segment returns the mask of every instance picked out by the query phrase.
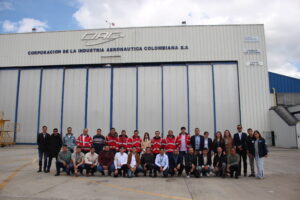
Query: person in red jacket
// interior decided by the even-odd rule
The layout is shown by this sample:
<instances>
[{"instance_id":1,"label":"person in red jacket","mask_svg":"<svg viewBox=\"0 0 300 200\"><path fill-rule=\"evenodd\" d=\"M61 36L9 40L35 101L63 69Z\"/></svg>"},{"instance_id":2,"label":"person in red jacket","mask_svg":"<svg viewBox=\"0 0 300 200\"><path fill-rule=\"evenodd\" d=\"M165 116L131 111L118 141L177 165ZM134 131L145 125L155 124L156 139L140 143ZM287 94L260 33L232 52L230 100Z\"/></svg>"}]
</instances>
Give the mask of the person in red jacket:
<instances>
[{"instance_id":1,"label":"person in red jacket","mask_svg":"<svg viewBox=\"0 0 300 200\"><path fill-rule=\"evenodd\" d=\"M151 141L151 144L152 152L154 155L155 158L157 154L159 154L161 148L164 148L165 144L165 140L160 136L160 132L159 131L155 131L155 135Z\"/></svg>"},{"instance_id":2,"label":"person in red jacket","mask_svg":"<svg viewBox=\"0 0 300 200\"><path fill-rule=\"evenodd\" d=\"M110 132L106 138L106 144L109 146L111 151L115 153L118 151L118 135L116 131L115 132L115 128L112 128L111 127Z\"/></svg>"},{"instance_id":3,"label":"person in red jacket","mask_svg":"<svg viewBox=\"0 0 300 200\"><path fill-rule=\"evenodd\" d=\"M138 130L134 130L134 135L130 138L128 140L128 151L131 151L131 149L134 145L136 148L136 152L139 153L141 152L141 145L142 139L140 138Z\"/></svg>"},{"instance_id":4,"label":"person in red jacket","mask_svg":"<svg viewBox=\"0 0 300 200\"><path fill-rule=\"evenodd\" d=\"M190 137L188 133L187 134L186 129L185 127L181 127L181 133L177 136L176 141L177 148L179 149L179 155L182 159L183 157L187 152L189 148L190 144Z\"/></svg>"},{"instance_id":5,"label":"person in red jacket","mask_svg":"<svg viewBox=\"0 0 300 200\"><path fill-rule=\"evenodd\" d=\"M165 143L165 148L166 154L167 154L169 158L173 155L173 151L177 148L176 142L176 138L173 134L173 132L174 131L170 130L169 129L167 137L165 139L166 145Z\"/></svg>"},{"instance_id":6,"label":"person in red jacket","mask_svg":"<svg viewBox=\"0 0 300 200\"><path fill-rule=\"evenodd\" d=\"M83 133L77 138L76 143L77 146L81 147L83 153L85 154L90 151L90 149L92 146L93 139L88 135L88 130L86 127L84 130L83 128Z\"/></svg>"},{"instance_id":7,"label":"person in red jacket","mask_svg":"<svg viewBox=\"0 0 300 200\"><path fill-rule=\"evenodd\" d=\"M122 145L125 149L125 152L128 152L128 141L129 139L127 135L126 136L126 132L127 131L123 130L122 129L121 134L118 139L118 150Z\"/></svg>"}]
</instances>

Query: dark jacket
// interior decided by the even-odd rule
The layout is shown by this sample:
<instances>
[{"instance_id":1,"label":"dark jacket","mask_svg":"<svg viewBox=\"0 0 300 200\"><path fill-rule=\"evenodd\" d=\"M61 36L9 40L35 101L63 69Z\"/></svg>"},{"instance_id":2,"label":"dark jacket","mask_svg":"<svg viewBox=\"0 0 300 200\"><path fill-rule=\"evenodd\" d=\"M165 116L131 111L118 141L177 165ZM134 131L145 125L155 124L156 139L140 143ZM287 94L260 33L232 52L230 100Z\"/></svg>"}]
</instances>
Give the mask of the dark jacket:
<instances>
[{"instance_id":1,"label":"dark jacket","mask_svg":"<svg viewBox=\"0 0 300 200\"><path fill-rule=\"evenodd\" d=\"M216 139L213 141L213 145L212 143L214 153L218 152L217 151L217 148L220 147L221 147L224 152L225 150L225 143L223 139L218 141Z\"/></svg>"},{"instance_id":2,"label":"dark jacket","mask_svg":"<svg viewBox=\"0 0 300 200\"><path fill-rule=\"evenodd\" d=\"M204 147L204 137L200 135L199 134L200 138L200 149L196 149L196 135L193 135L191 138L191 146L194 150L198 151L202 151Z\"/></svg>"},{"instance_id":3,"label":"dark jacket","mask_svg":"<svg viewBox=\"0 0 300 200\"><path fill-rule=\"evenodd\" d=\"M174 154L170 156L169 159L169 163L170 169L174 169L173 168L177 167L178 164L183 164L182 157L178 155L174 155Z\"/></svg>"},{"instance_id":4,"label":"dark jacket","mask_svg":"<svg viewBox=\"0 0 300 200\"><path fill-rule=\"evenodd\" d=\"M255 150L254 149L254 145L255 139L253 135L252 137L248 135L246 139L247 149L248 150L250 154L254 155Z\"/></svg>"},{"instance_id":5,"label":"dark jacket","mask_svg":"<svg viewBox=\"0 0 300 200\"><path fill-rule=\"evenodd\" d=\"M213 145L212 140L211 138L208 138L208 149L209 153L213 150L213 146L212 143ZM203 142L203 145L205 145L205 142ZM205 139L203 136L204 140L205 140ZM203 146L203 148L204 148L204 147Z\"/></svg>"},{"instance_id":6,"label":"dark jacket","mask_svg":"<svg viewBox=\"0 0 300 200\"><path fill-rule=\"evenodd\" d=\"M49 155L53 157L57 157L59 152L60 152L62 145L62 139L60 134L54 135L55 134L51 134L49 144Z\"/></svg>"},{"instance_id":7,"label":"dark jacket","mask_svg":"<svg viewBox=\"0 0 300 200\"><path fill-rule=\"evenodd\" d=\"M258 154L260 158L266 156L268 153L267 145L265 144L265 140L264 138L260 138L259 140L258 138ZM255 154L255 147L254 149L254 156Z\"/></svg>"},{"instance_id":8,"label":"dark jacket","mask_svg":"<svg viewBox=\"0 0 300 200\"><path fill-rule=\"evenodd\" d=\"M242 146L243 150L241 151L246 151L247 149L247 144L246 142L247 134L243 132L242 135L241 140L238 133L235 133L234 135L233 142L233 146L235 146L237 150L237 152L240 152L240 150L236 147L241 146Z\"/></svg>"},{"instance_id":9,"label":"dark jacket","mask_svg":"<svg viewBox=\"0 0 300 200\"><path fill-rule=\"evenodd\" d=\"M50 134L46 133L45 138L43 134L44 133L39 133L37 137L37 141L38 147L39 150L48 152L49 150L50 138Z\"/></svg>"},{"instance_id":10,"label":"dark jacket","mask_svg":"<svg viewBox=\"0 0 300 200\"><path fill-rule=\"evenodd\" d=\"M148 164L153 164L154 163L154 159L155 159L153 154L151 153L147 154L149 153L144 153L143 155L142 153L141 161L141 165Z\"/></svg>"},{"instance_id":11,"label":"dark jacket","mask_svg":"<svg viewBox=\"0 0 300 200\"><path fill-rule=\"evenodd\" d=\"M211 166L212 164L211 156L208 152L207 157L207 162L208 163L204 164L204 158L203 154L199 154L198 157L199 155L199 162L200 160L199 165L200 166L207 165Z\"/></svg>"},{"instance_id":12,"label":"dark jacket","mask_svg":"<svg viewBox=\"0 0 300 200\"><path fill-rule=\"evenodd\" d=\"M98 160L99 165L104 166L110 166L114 161L114 156L115 154L111 151L102 151L99 153Z\"/></svg>"},{"instance_id":13,"label":"dark jacket","mask_svg":"<svg viewBox=\"0 0 300 200\"><path fill-rule=\"evenodd\" d=\"M221 155L219 156L218 152L217 154L215 154L213 161L213 166L216 167L221 167L222 165L222 163L226 163L227 161L227 156L223 153L219 154Z\"/></svg>"},{"instance_id":14,"label":"dark jacket","mask_svg":"<svg viewBox=\"0 0 300 200\"><path fill-rule=\"evenodd\" d=\"M94 135L93 138L93 145L95 148L95 150L99 155L99 151L100 152L102 151L105 144L105 137L102 135Z\"/></svg>"},{"instance_id":15,"label":"dark jacket","mask_svg":"<svg viewBox=\"0 0 300 200\"><path fill-rule=\"evenodd\" d=\"M196 155L194 154L187 153L184 157L184 165L187 166L192 166L192 164L196 165Z\"/></svg>"}]
</instances>

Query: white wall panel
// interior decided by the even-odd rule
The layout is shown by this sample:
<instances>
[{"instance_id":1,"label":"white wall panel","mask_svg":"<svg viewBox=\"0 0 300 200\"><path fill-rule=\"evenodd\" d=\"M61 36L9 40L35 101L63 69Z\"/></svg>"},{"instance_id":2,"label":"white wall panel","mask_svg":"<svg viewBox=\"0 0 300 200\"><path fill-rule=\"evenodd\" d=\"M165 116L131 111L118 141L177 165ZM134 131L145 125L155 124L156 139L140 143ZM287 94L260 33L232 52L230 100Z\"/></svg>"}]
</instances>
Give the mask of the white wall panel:
<instances>
[{"instance_id":1,"label":"white wall panel","mask_svg":"<svg viewBox=\"0 0 300 200\"><path fill-rule=\"evenodd\" d=\"M164 134L167 134L167 131L171 129L176 136L180 131L180 127L184 126L187 128L188 123L187 121L188 117L187 104L187 75L186 66L179 66L176 65L172 66L163 66L163 75L164 105Z\"/></svg>"},{"instance_id":2,"label":"white wall panel","mask_svg":"<svg viewBox=\"0 0 300 200\"><path fill-rule=\"evenodd\" d=\"M239 102L238 83L237 68L236 64L221 64L219 65L214 65L214 72L215 94L216 118L216 129L222 132L227 129L234 133L236 132L236 125L240 123L239 110Z\"/></svg>"},{"instance_id":3,"label":"white wall panel","mask_svg":"<svg viewBox=\"0 0 300 200\"><path fill-rule=\"evenodd\" d=\"M0 112L4 112L4 119L11 120L9 121L14 122L15 116L15 110L16 96L17 84L18 70L0 70Z\"/></svg>"},{"instance_id":4,"label":"white wall panel","mask_svg":"<svg viewBox=\"0 0 300 200\"><path fill-rule=\"evenodd\" d=\"M84 127L85 104L85 99L86 77L86 69L67 69L65 72L65 77L64 100L64 109L63 126L63 130L65 134L67 127L70 127L69 126L73 128L73 132L75 136L79 136L81 134Z\"/></svg>"},{"instance_id":5,"label":"white wall panel","mask_svg":"<svg viewBox=\"0 0 300 200\"><path fill-rule=\"evenodd\" d=\"M119 134L121 130L124 129L128 132L126 133L131 136L133 132L136 127L136 68L114 68L113 91L113 127L115 127Z\"/></svg>"},{"instance_id":6,"label":"white wall panel","mask_svg":"<svg viewBox=\"0 0 300 200\"><path fill-rule=\"evenodd\" d=\"M42 92L41 96L40 119L40 126L46 125L48 128L48 133L52 133L53 128L58 128L59 132L61 132L60 128L61 114L61 105L62 87L63 69L51 69L49 70L43 70Z\"/></svg>"},{"instance_id":7,"label":"white wall panel","mask_svg":"<svg viewBox=\"0 0 300 200\"><path fill-rule=\"evenodd\" d=\"M149 132L150 136L154 136L154 132L157 130L162 131L162 75L160 66L153 67L139 67L138 70L138 123L139 123L138 127L142 136L145 132Z\"/></svg>"},{"instance_id":8,"label":"white wall panel","mask_svg":"<svg viewBox=\"0 0 300 200\"><path fill-rule=\"evenodd\" d=\"M89 78L88 105L87 126L91 135L95 133L97 128L101 128L104 135L108 133L109 129L110 117L110 86L111 68L98 68L96 69L89 69Z\"/></svg>"},{"instance_id":9,"label":"white wall panel","mask_svg":"<svg viewBox=\"0 0 300 200\"><path fill-rule=\"evenodd\" d=\"M190 107L190 129L192 136L195 128L199 128L202 135L204 131L208 131L213 134L214 128L213 103L213 96L212 73L212 69L211 65L189 65L189 91L190 97L189 95Z\"/></svg>"},{"instance_id":10,"label":"white wall panel","mask_svg":"<svg viewBox=\"0 0 300 200\"><path fill-rule=\"evenodd\" d=\"M37 131L38 104L39 95L40 75L40 70L22 70L21 73L20 85L19 96L18 122L20 125L20 131L17 135L17 139L16 142L27 143L36 143Z\"/></svg>"}]
</instances>

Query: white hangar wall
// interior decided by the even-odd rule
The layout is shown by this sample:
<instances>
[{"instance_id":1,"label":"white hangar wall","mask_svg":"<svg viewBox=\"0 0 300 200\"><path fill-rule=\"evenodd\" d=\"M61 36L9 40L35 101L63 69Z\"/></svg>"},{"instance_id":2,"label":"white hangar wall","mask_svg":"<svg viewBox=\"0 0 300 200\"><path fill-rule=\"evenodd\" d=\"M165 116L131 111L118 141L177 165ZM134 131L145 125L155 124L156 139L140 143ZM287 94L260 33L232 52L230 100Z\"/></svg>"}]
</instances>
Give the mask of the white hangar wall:
<instances>
[{"instance_id":1,"label":"white hangar wall","mask_svg":"<svg viewBox=\"0 0 300 200\"><path fill-rule=\"evenodd\" d=\"M218 26L194 26L152 27L108 29L16 34L0 34L0 82L6 86L0 89L0 108L9 119L20 124L20 131L17 135L17 143L34 143L37 131L45 124L51 129L55 127L64 130L71 125L77 137L85 126L94 134L96 128L102 128L104 135L108 132L110 127L115 127L119 133L124 128L130 136L134 129L139 129L141 135L147 130L152 136L157 129L165 134L170 128L177 134L181 126L186 126L192 134L195 127L199 127L202 132L208 130L211 134L215 131L228 129L235 133L235 124L242 123L245 128L251 127L263 132L270 131L268 113L269 105L267 63L263 25L222 25ZM68 53L28 55L33 52L40 51L57 50L62 52L68 48ZM156 46L176 46L178 50L146 50ZM111 48L123 48L124 46L132 49L127 51L107 51ZM78 53L81 49L97 49L101 52ZM139 46L143 50L131 50ZM72 49L78 52L70 53ZM91 39L96 34L97 38ZM89 46L92 42L96 45Z\"/></svg>"}]
</instances>

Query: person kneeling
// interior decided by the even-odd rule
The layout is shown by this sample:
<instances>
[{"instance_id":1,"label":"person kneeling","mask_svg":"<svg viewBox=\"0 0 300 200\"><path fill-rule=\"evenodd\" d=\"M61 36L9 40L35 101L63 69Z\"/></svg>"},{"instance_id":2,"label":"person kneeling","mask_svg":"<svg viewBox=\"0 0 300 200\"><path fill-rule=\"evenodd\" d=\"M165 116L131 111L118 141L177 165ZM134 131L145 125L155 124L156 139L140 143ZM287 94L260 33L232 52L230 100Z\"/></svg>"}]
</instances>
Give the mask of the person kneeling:
<instances>
[{"instance_id":1,"label":"person kneeling","mask_svg":"<svg viewBox=\"0 0 300 200\"><path fill-rule=\"evenodd\" d=\"M149 171L149 176L152 177L152 173L154 166L154 156L151 152L151 148L149 147L147 147L146 150L146 152L142 154L141 160L141 164L143 169L144 175L145 177L147 174L148 169Z\"/></svg>"},{"instance_id":2,"label":"person kneeling","mask_svg":"<svg viewBox=\"0 0 300 200\"><path fill-rule=\"evenodd\" d=\"M62 147L62 151L59 152L58 156L58 160L56 162L56 172L55 176L59 176L60 174L60 168L62 168L66 171L67 175L70 175L70 170L72 166L71 161L71 153L72 152L68 151L67 145L63 145Z\"/></svg>"},{"instance_id":3,"label":"person kneeling","mask_svg":"<svg viewBox=\"0 0 300 200\"><path fill-rule=\"evenodd\" d=\"M127 167L128 165L128 178L134 177L133 176L134 174L137 178L138 176L138 172L141 171L139 164L140 166L140 157L139 153L136 152L136 148L134 145L131 149L131 151L128 156Z\"/></svg>"},{"instance_id":4,"label":"person kneeling","mask_svg":"<svg viewBox=\"0 0 300 200\"><path fill-rule=\"evenodd\" d=\"M75 151L72 155L72 167L71 171L74 171L74 174L77 178L78 174L78 169L81 175L83 175L84 158L85 155L81 152L81 147L77 146Z\"/></svg>"},{"instance_id":5,"label":"person kneeling","mask_svg":"<svg viewBox=\"0 0 300 200\"><path fill-rule=\"evenodd\" d=\"M85 164L86 172L86 176L89 176L91 172L91 175L94 176L95 171L96 173L98 160L98 155L99 154L95 153L95 147L91 147L89 152L85 154Z\"/></svg>"},{"instance_id":6,"label":"person kneeling","mask_svg":"<svg viewBox=\"0 0 300 200\"><path fill-rule=\"evenodd\" d=\"M211 159L211 155L212 154L208 153L208 149L206 148L204 148L202 154L199 155L199 158L200 162L198 168L199 173L203 175L201 176L209 176L210 173L212 169L211 164L212 164Z\"/></svg>"},{"instance_id":7,"label":"person kneeling","mask_svg":"<svg viewBox=\"0 0 300 200\"><path fill-rule=\"evenodd\" d=\"M227 160L227 169L230 173L230 174L232 178L235 172L235 178L238 178L239 174L239 168L240 156L236 153L236 149L232 147L230 155L228 155Z\"/></svg>"},{"instance_id":8,"label":"person kneeling","mask_svg":"<svg viewBox=\"0 0 300 200\"><path fill-rule=\"evenodd\" d=\"M156 156L154 170L154 177L157 177L157 171L160 171L158 172L163 173L163 176L166 177L168 176L168 172L169 162L168 157L165 153L165 150L162 148L160 148L160 153L157 155Z\"/></svg>"},{"instance_id":9,"label":"person kneeling","mask_svg":"<svg viewBox=\"0 0 300 200\"><path fill-rule=\"evenodd\" d=\"M111 150L110 152L110 147L107 145L105 145L103 149L104 150L100 152L98 158L98 171L101 172L102 175L105 175L105 171L108 171L108 175L111 176L111 173L114 171L115 167L113 161L114 163L114 154Z\"/></svg>"},{"instance_id":10,"label":"person kneeling","mask_svg":"<svg viewBox=\"0 0 300 200\"><path fill-rule=\"evenodd\" d=\"M114 161L115 170L114 175L116 177L123 175L124 178L126 176L126 172L128 168L127 167L128 156L126 152L125 154L125 149L122 145L119 150L121 152L118 152L115 154Z\"/></svg>"},{"instance_id":11,"label":"person kneeling","mask_svg":"<svg viewBox=\"0 0 300 200\"><path fill-rule=\"evenodd\" d=\"M195 177L199 177L198 173L196 169L196 165L197 159L196 154L195 156L193 148L189 148L189 152L184 157L185 165L186 177L189 178L190 176L190 174L194 174Z\"/></svg>"},{"instance_id":12,"label":"person kneeling","mask_svg":"<svg viewBox=\"0 0 300 200\"><path fill-rule=\"evenodd\" d=\"M213 170L217 177L218 176L225 178L226 172L225 173L226 168L226 164L227 160L225 153L221 147L218 147L217 150L217 152L214 157L213 164L214 169Z\"/></svg>"}]
</instances>

